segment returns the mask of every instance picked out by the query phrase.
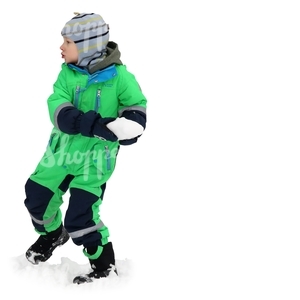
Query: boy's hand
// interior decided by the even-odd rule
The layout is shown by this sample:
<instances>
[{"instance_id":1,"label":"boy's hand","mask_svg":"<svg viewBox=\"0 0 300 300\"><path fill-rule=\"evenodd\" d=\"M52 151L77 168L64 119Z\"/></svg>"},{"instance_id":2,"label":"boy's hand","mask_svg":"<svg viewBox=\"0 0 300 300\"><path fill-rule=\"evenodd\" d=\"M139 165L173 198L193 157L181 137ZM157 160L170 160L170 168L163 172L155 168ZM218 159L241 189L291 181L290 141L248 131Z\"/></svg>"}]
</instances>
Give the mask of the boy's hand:
<instances>
[{"instance_id":1,"label":"boy's hand","mask_svg":"<svg viewBox=\"0 0 300 300\"><path fill-rule=\"evenodd\" d=\"M106 140L114 142L118 140L117 136L110 130L106 127L107 124L115 120L117 118L102 118L99 113L97 113L94 111L89 111L87 112L82 114L79 119L78 121L79 125L79 132L84 136L92 137L96 137L100 139Z\"/></svg>"},{"instance_id":2,"label":"boy's hand","mask_svg":"<svg viewBox=\"0 0 300 300\"><path fill-rule=\"evenodd\" d=\"M117 141L118 139L116 135L110 130L108 129L106 125L111 122L115 120L117 118L101 118L97 119L94 125L93 131L93 135L98 138L100 139L107 140L113 142Z\"/></svg>"}]
</instances>

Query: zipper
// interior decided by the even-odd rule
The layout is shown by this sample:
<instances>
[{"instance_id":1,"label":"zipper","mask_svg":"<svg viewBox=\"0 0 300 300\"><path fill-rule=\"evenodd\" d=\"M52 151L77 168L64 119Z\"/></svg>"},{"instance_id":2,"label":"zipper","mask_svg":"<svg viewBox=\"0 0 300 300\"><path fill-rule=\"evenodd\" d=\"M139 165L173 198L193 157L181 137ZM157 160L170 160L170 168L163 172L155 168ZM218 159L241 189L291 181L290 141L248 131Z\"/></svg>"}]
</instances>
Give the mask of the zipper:
<instances>
[{"instance_id":1,"label":"zipper","mask_svg":"<svg viewBox=\"0 0 300 300\"><path fill-rule=\"evenodd\" d=\"M48 145L52 153L56 153L55 152L57 148L57 141L59 138L59 137L57 133L53 133L53 135L52 133L48 142ZM54 142L55 139L56 141L56 143L52 143Z\"/></svg>"},{"instance_id":2,"label":"zipper","mask_svg":"<svg viewBox=\"0 0 300 300\"><path fill-rule=\"evenodd\" d=\"M54 138L56 134L55 133L51 135L49 141L48 140L48 145L51 149L51 145Z\"/></svg>"},{"instance_id":3,"label":"zipper","mask_svg":"<svg viewBox=\"0 0 300 300\"><path fill-rule=\"evenodd\" d=\"M78 107L79 99L80 87L81 86L77 86L76 88L75 95L74 105L77 109Z\"/></svg>"},{"instance_id":4,"label":"zipper","mask_svg":"<svg viewBox=\"0 0 300 300\"><path fill-rule=\"evenodd\" d=\"M107 169L108 171L111 170L111 160L110 151L108 147L109 146L105 146L106 160L107 165Z\"/></svg>"},{"instance_id":5,"label":"zipper","mask_svg":"<svg viewBox=\"0 0 300 300\"><path fill-rule=\"evenodd\" d=\"M99 88L97 91L96 97L96 101L94 109L97 113L100 107L101 90Z\"/></svg>"}]
</instances>

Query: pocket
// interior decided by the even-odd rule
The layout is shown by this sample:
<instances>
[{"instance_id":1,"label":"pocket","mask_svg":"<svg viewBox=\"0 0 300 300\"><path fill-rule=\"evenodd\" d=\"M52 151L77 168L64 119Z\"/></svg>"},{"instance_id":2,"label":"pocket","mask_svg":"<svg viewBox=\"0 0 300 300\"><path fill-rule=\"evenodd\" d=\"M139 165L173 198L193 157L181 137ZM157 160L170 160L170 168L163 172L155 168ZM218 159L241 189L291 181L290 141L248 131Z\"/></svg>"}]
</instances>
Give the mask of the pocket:
<instances>
[{"instance_id":1,"label":"pocket","mask_svg":"<svg viewBox=\"0 0 300 300\"><path fill-rule=\"evenodd\" d=\"M55 158L55 154L58 150L60 142L60 135L57 133L52 133L50 136L46 149L39 163L39 165L41 165L44 167L49 167L47 168L53 167L56 163Z\"/></svg>"},{"instance_id":2,"label":"pocket","mask_svg":"<svg viewBox=\"0 0 300 300\"><path fill-rule=\"evenodd\" d=\"M52 133L49 140L48 145L49 150L54 154L54 153L58 150L59 146L60 135L57 133Z\"/></svg>"},{"instance_id":3,"label":"pocket","mask_svg":"<svg viewBox=\"0 0 300 300\"><path fill-rule=\"evenodd\" d=\"M96 167L103 175L108 174L113 172L115 168L117 152L118 152L118 148L116 147L111 147L107 144L96 144L93 149L93 162Z\"/></svg>"},{"instance_id":4,"label":"pocket","mask_svg":"<svg viewBox=\"0 0 300 300\"><path fill-rule=\"evenodd\" d=\"M75 90L74 99L74 105L77 109L79 106L79 101L80 93L81 89L80 91L80 87L81 86L77 85Z\"/></svg>"},{"instance_id":5,"label":"pocket","mask_svg":"<svg viewBox=\"0 0 300 300\"><path fill-rule=\"evenodd\" d=\"M53 132L55 133L51 133L46 149L45 153L44 154L42 159L44 160L52 156L58 151L60 142L60 137L59 133Z\"/></svg>"}]
</instances>

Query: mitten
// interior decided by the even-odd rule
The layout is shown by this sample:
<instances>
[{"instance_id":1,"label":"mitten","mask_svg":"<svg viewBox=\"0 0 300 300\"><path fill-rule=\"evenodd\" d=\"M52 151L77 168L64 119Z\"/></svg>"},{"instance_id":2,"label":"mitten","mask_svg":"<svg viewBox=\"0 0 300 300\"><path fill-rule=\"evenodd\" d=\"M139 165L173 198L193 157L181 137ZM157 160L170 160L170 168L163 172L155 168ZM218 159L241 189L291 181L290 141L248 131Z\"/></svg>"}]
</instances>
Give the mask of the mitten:
<instances>
[{"instance_id":1,"label":"mitten","mask_svg":"<svg viewBox=\"0 0 300 300\"><path fill-rule=\"evenodd\" d=\"M118 140L117 136L109 129L105 126L109 123L115 120L115 118L102 118L99 113L97 113L94 111L90 111L86 113L85 113L80 116L79 122L80 132L83 136L96 137L101 139L110 141L114 142Z\"/></svg>"},{"instance_id":2,"label":"mitten","mask_svg":"<svg viewBox=\"0 0 300 300\"><path fill-rule=\"evenodd\" d=\"M118 140L117 136L110 130L108 129L106 125L111 122L115 120L115 118L103 118L99 117L94 124L93 129L92 131L94 136L100 139L109 141L114 142Z\"/></svg>"}]
</instances>

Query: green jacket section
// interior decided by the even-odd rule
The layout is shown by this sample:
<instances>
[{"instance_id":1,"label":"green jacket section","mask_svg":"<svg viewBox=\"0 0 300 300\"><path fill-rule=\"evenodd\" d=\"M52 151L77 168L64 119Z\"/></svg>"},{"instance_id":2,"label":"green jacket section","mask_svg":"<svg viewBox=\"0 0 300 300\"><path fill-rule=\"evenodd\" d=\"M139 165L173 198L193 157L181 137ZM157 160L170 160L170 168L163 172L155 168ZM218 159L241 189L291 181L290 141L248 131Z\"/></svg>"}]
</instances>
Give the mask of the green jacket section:
<instances>
[{"instance_id":1,"label":"green jacket section","mask_svg":"<svg viewBox=\"0 0 300 300\"><path fill-rule=\"evenodd\" d=\"M55 127L56 123L57 110L65 105L73 105L84 112L92 110L99 112L102 117L118 117L119 113L131 107L144 110L146 109L146 100L135 78L131 73L127 71L126 66L122 65L116 65L95 73L92 76L82 69L82 71L74 66L69 66L63 63L62 69L54 86L54 93L48 98L48 107L51 121ZM101 75L101 71L111 78L101 82L101 76L94 75Z\"/></svg>"},{"instance_id":2,"label":"green jacket section","mask_svg":"<svg viewBox=\"0 0 300 300\"><path fill-rule=\"evenodd\" d=\"M147 102L134 75L130 73L120 60L120 53L115 43L109 41L108 48L108 56L101 62L91 69L82 69L74 65L63 63L57 79L53 87L53 92L48 99L48 108L51 122L54 126L51 135L48 148L41 163L48 168L53 163L73 169L70 165L81 162L74 157L85 157L93 149L98 149L93 155L97 156L97 161L101 160L101 169L105 165L105 170L109 172L113 171L115 164L116 154L120 143L101 140L95 137L86 137L79 134L73 135L69 135L60 131L57 122L57 116L59 112L63 107L72 105L85 113L91 110L98 112L103 117L116 117L120 116L124 110L140 110L146 113L146 106ZM101 152L102 158L98 157Z\"/></svg>"}]
</instances>

